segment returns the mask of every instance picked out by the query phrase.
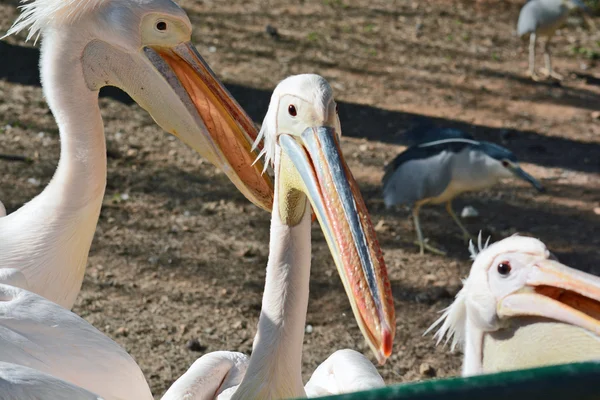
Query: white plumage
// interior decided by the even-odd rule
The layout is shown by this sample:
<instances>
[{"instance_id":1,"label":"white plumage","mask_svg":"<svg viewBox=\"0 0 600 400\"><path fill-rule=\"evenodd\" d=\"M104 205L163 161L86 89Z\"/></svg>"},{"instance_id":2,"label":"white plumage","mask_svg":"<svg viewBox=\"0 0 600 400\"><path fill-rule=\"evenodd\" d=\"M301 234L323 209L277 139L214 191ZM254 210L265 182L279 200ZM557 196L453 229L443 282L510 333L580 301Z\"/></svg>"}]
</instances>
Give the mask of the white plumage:
<instances>
[{"instance_id":1,"label":"white plumage","mask_svg":"<svg viewBox=\"0 0 600 400\"><path fill-rule=\"evenodd\" d=\"M0 361L25 366L53 376L102 396L106 400L152 399L151 393L141 370L129 354L116 343L75 314L37 295L15 287L0 284L0 350Z\"/></svg>"},{"instance_id":2,"label":"white plumage","mask_svg":"<svg viewBox=\"0 0 600 400\"><path fill-rule=\"evenodd\" d=\"M223 399L265 400L344 392L383 386L383 381L370 361L360 354L350 350L336 352L317 369L305 389L301 377L302 349L308 302L311 255L311 207L317 215L328 242L352 305L359 301L368 303L376 297L379 302L356 316L362 323L361 327L371 333L366 338L380 360L384 362L390 353L395 319L389 309L382 309L380 304L391 305L391 294L385 280L385 267L369 253L367 261L352 257L357 242L371 243L377 255L377 244L373 242L372 226L364 221L358 239L349 240L342 251L340 239L332 230L334 225L345 238L350 237L348 222L340 207L331 207L325 200L340 204L353 203L356 211L367 215L357 187L348 188L337 178L330 178L332 171L343 171L345 167L340 151L321 143L314 148L312 140L327 141L323 135L339 135L341 131L331 88L324 79L316 75L299 75L285 79L274 91L260 137L265 139L265 154L275 167L275 191L266 279L260 319L249 362L237 353L219 352L202 356L174 385L164 398L170 400L197 399ZM361 268L371 272L374 280L382 284L379 295L373 294ZM297 154L305 154L312 162L301 163ZM317 185L332 192L324 194L316 190ZM349 173L345 178L348 186L354 180ZM356 274L349 285L348 270ZM331 189L338 186L342 187L339 192ZM381 324L378 332L373 324ZM328 216L321 215L326 209Z\"/></svg>"},{"instance_id":3,"label":"white plumage","mask_svg":"<svg viewBox=\"0 0 600 400\"><path fill-rule=\"evenodd\" d=\"M543 243L537 239L519 236L514 236L484 247L480 244L469 275L454 301L444 312L441 318L430 327L429 331L439 326L436 336L438 343L444 339L452 341L452 350L459 344L464 350L463 375L470 375L589 360L600 360L600 323L597 312L600 302L600 278L568 267L556 261ZM471 245L471 253L476 253Z\"/></svg>"},{"instance_id":4,"label":"white plumage","mask_svg":"<svg viewBox=\"0 0 600 400\"><path fill-rule=\"evenodd\" d=\"M29 37L43 35L40 68L44 93L59 128L61 143L61 156L56 172L47 187L36 197L16 211L0 219L0 269L19 270L25 278L23 287L69 309L73 306L83 280L87 259L101 208L106 182L106 150L103 125L98 103L98 91L102 86L113 85L124 90L146 109L164 130L175 135L223 170L249 199L264 208L269 208L272 190L269 178L260 176L261 165L254 168L249 167L256 156L249 148L256 134L249 118L216 79L189 41L191 36L191 24L185 12L171 0L35 0L22 6L23 12L7 34L14 34L29 28ZM249 168L241 177L239 170ZM229 158L235 158L234 166Z\"/></svg>"},{"instance_id":5,"label":"white plumage","mask_svg":"<svg viewBox=\"0 0 600 400\"><path fill-rule=\"evenodd\" d=\"M39 371L19 365L0 362L0 399L5 400L105 400L100 397L88 391L70 383Z\"/></svg>"},{"instance_id":6,"label":"white plumage","mask_svg":"<svg viewBox=\"0 0 600 400\"><path fill-rule=\"evenodd\" d=\"M321 364L317 368L305 386L306 393L309 398L313 397L342 394L384 387L385 383L371 362L363 355L351 349L343 349L335 352Z\"/></svg>"}]
</instances>

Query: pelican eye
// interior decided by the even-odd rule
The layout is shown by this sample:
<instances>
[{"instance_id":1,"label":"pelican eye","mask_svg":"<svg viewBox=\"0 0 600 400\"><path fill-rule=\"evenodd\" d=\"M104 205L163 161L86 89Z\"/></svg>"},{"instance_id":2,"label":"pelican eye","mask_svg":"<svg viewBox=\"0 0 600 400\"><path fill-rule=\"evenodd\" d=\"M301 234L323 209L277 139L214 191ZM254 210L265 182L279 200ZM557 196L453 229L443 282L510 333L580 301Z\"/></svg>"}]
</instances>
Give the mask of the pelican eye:
<instances>
[{"instance_id":1,"label":"pelican eye","mask_svg":"<svg viewBox=\"0 0 600 400\"><path fill-rule=\"evenodd\" d=\"M156 23L156 29L160 31L165 31L167 28L167 23L163 21L160 21Z\"/></svg>"},{"instance_id":2,"label":"pelican eye","mask_svg":"<svg viewBox=\"0 0 600 400\"><path fill-rule=\"evenodd\" d=\"M510 263L505 261L498 264L497 269L499 274L504 276L508 275L511 271L512 268L511 267Z\"/></svg>"},{"instance_id":3,"label":"pelican eye","mask_svg":"<svg viewBox=\"0 0 600 400\"><path fill-rule=\"evenodd\" d=\"M295 106L293 105L289 105L288 109L288 113L292 116L295 117L297 115L297 111Z\"/></svg>"}]
</instances>

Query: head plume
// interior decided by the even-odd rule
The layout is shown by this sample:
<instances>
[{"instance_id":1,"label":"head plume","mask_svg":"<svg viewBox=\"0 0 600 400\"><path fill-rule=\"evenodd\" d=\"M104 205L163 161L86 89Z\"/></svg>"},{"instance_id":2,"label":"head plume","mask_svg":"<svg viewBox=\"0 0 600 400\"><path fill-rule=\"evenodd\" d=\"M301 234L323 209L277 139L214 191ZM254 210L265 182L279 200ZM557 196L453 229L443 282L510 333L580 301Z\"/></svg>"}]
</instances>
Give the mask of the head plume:
<instances>
[{"instance_id":1,"label":"head plume","mask_svg":"<svg viewBox=\"0 0 600 400\"><path fill-rule=\"evenodd\" d=\"M21 13L7 33L5 37L18 33L23 30L29 29L27 40L33 38L37 41L42 30L51 23L56 24L65 24L72 23L85 14L95 9L107 0L22 0L23 5L20 6Z\"/></svg>"},{"instance_id":2,"label":"head plume","mask_svg":"<svg viewBox=\"0 0 600 400\"><path fill-rule=\"evenodd\" d=\"M426 334L439 326L434 336L438 345L445 339L445 345L452 339L451 350L454 351L456 347L464 343L466 331L467 308L468 278L463 281L463 288L457 294L454 302L444 310L442 316L431 325L424 334ZM479 231L476 249L474 242L470 240L469 249L471 259L475 261L477 255L489 247L490 236L484 244L482 240L482 233Z\"/></svg>"},{"instance_id":3,"label":"head plume","mask_svg":"<svg viewBox=\"0 0 600 400\"><path fill-rule=\"evenodd\" d=\"M278 130L277 121L278 110L281 97L287 94L303 94L311 97L304 99L318 107L324 108L328 105L324 103L333 97L333 90L325 78L315 74L302 74L288 77L279 83L272 94L268 110L263 121L261 129L253 146L253 150L259 147L259 143L263 140L263 149L259 154L258 159L264 156L265 170L273 163L275 155Z\"/></svg>"}]
</instances>

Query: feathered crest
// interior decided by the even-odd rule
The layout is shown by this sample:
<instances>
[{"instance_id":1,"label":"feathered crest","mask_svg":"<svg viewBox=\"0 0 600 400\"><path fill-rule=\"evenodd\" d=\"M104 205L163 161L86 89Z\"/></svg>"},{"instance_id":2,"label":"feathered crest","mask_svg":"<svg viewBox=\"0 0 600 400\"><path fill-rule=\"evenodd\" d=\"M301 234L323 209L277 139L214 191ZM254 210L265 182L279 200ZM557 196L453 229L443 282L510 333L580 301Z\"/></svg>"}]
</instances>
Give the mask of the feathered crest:
<instances>
[{"instance_id":1,"label":"feathered crest","mask_svg":"<svg viewBox=\"0 0 600 400\"><path fill-rule=\"evenodd\" d=\"M256 149L261 141L264 141L262 150L258 155L257 160L264 156L265 172L274 160L276 148L277 133L282 133L277 131L277 117L279 110L279 102L282 96L292 94L304 99L318 108L324 109L333 96L333 90L327 81L321 76L314 74L302 74L288 77L280 82L275 89L272 95L267 113L264 118L262 127L253 145L252 150Z\"/></svg>"},{"instance_id":2,"label":"feathered crest","mask_svg":"<svg viewBox=\"0 0 600 400\"><path fill-rule=\"evenodd\" d=\"M439 326L439 328L434 335L438 346L445 337L444 345L452 339L451 350L454 351L456 347L464 343L466 331L466 321L467 317L466 298L468 279L462 281L463 287L457 294L454 302L448 307L442 311L443 315L429 327L424 334L424 336ZM469 246L469 251L471 255L471 259L475 260L478 254L489 247L490 237L488 237L484 245L482 239L481 230L478 234L477 249L471 240Z\"/></svg>"},{"instance_id":3,"label":"feathered crest","mask_svg":"<svg viewBox=\"0 0 600 400\"><path fill-rule=\"evenodd\" d=\"M482 247L482 232L480 231L478 235L477 246L478 248L476 249L474 244L472 240L469 241L469 248L470 256L472 260L476 260L475 259L479 253L489 247L489 242L491 238L489 235L484 245Z\"/></svg>"},{"instance_id":4,"label":"feathered crest","mask_svg":"<svg viewBox=\"0 0 600 400\"><path fill-rule=\"evenodd\" d=\"M454 351L456 347L463 344L465 339L467 313L466 306L466 291L464 286L467 280L463 280L463 287L457 294L454 302L444 310L442 316L437 320L425 331L424 335L426 335L439 326L439 328L434 335L436 341L436 345L439 345L445 337L444 346L452 339L451 350Z\"/></svg>"},{"instance_id":5,"label":"feathered crest","mask_svg":"<svg viewBox=\"0 0 600 400\"><path fill-rule=\"evenodd\" d=\"M270 106L264 119L260 130L254 143L251 150L255 151L263 140L263 147L253 164L253 165L264 156L264 162L263 175L273 163L276 149L276 140L275 136L276 124L277 106L272 107ZM273 103L274 91L271 103Z\"/></svg>"},{"instance_id":6,"label":"feathered crest","mask_svg":"<svg viewBox=\"0 0 600 400\"><path fill-rule=\"evenodd\" d=\"M38 40L41 32L49 23L63 24L72 22L78 19L83 15L93 10L107 0L22 0L23 5L19 7L22 12L4 37L19 33L22 30L29 29L27 40L35 37L35 43Z\"/></svg>"}]
</instances>

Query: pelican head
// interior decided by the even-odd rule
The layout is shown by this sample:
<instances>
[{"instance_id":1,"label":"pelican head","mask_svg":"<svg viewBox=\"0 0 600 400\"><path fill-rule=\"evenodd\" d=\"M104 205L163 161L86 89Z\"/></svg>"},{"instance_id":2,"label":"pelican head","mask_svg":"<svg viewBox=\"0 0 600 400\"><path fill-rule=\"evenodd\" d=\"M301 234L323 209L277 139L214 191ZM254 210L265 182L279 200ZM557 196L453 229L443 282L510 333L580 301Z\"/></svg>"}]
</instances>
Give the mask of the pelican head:
<instances>
[{"instance_id":1,"label":"pelican head","mask_svg":"<svg viewBox=\"0 0 600 400\"><path fill-rule=\"evenodd\" d=\"M513 236L484 248L479 243L480 251L477 255L471 246L474 259L471 271L455 301L431 328L442 324L436 335L439 343L445 335L448 341L453 336L453 347L457 344L464 344L465 358L462 373L466 375L576 361L600 357L600 278L571 268L558 262L541 241L529 237Z\"/></svg>"},{"instance_id":2,"label":"pelican head","mask_svg":"<svg viewBox=\"0 0 600 400\"><path fill-rule=\"evenodd\" d=\"M279 195L275 210L283 222L292 226L298 224L306 213L313 211L320 223L352 307L356 319L364 336L381 364L390 356L395 329L394 305L383 257L367 210L358 187L342 155L340 144L341 127L332 90L326 80L320 76L307 74L289 77L280 83L274 91L259 137L264 140L263 154L268 162L273 162L275 171L275 184Z\"/></svg>"},{"instance_id":3,"label":"pelican head","mask_svg":"<svg viewBox=\"0 0 600 400\"><path fill-rule=\"evenodd\" d=\"M147 110L158 124L166 131L178 137L216 166L222 169L243 194L260 207L270 210L272 203L272 183L268 175L262 174L262 164L250 166L256 157L250 147L256 138L256 130L252 121L220 83L190 41L192 30L190 20L184 11L171 0L36 0L26 3L20 16L8 33L13 34L29 28L29 38L42 36L42 83L61 75L63 87L43 86L51 107L53 99L65 99L67 92L79 94L83 91L97 92L101 87L109 85L123 89L142 107Z\"/></svg>"}]
</instances>

